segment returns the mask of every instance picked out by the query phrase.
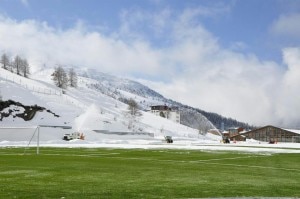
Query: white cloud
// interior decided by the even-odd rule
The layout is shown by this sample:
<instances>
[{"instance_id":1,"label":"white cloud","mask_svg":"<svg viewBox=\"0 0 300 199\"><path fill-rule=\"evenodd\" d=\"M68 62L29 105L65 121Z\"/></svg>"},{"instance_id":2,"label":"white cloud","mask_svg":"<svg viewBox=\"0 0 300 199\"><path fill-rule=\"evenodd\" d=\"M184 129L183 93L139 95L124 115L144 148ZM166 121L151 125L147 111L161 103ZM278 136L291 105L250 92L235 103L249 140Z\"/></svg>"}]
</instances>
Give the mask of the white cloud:
<instances>
[{"instance_id":1,"label":"white cloud","mask_svg":"<svg viewBox=\"0 0 300 199\"><path fill-rule=\"evenodd\" d=\"M117 72L120 74L127 72L128 73L139 71L143 66L143 72L149 74L156 73L159 69L159 60L161 56L159 51L153 51L147 42L139 41L134 41L129 44L117 38L105 36L98 32L88 32L82 23L70 29L66 30L56 29L47 25L47 23L42 23L32 20L26 20L20 22L2 17L0 20L0 37L2 50L15 54L19 54L28 58L33 63L45 64L52 67L56 64L68 64L98 68L105 72Z\"/></svg>"},{"instance_id":2,"label":"white cloud","mask_svg":"<svg viewBox=\"0 0 300 199\"><path fill-rule=\"evenodd\" d=\"M271 123L277 123L278 121L274 113L276 109L273 105L276 99L272 97L277 95L276 88L280 79L280 73L279 66L274 63L262 63L254 58L226 52L220 50L205 54L203 59L198 59L198 64L188 68L180 75L175 77L171 83L155 83L153 86L165 95L169 97L206 110L216 112L228 116L260 125ZM190 54L187 51L185 53ZM183 53L182 57L185 57Z\"/></svg>"},{"instance_id":3,"label":"white cloud","mask_svg":"<svg viewBox=\"0 0 300 199\"><path fill-rule=\"evenodd\" d=\"M167 97L209 111L215 112L247 122L259 125L269 124L282 125L295 125L299 118L300 102L298 93L300 85L299 81L300 77L299 67L300 63L299 49L284 49L283 54L288 70L274 62L265 62L258 59L255 55L238 53L220 46L217 39L195 18L203 17L203 13L196 9L188 9L176 15L170 10L166 9L157 13L147 13L139 12L135 13L123 12L123 24L120 28L120 32L115 32L110 35L105 35L100 32L91 32L82 22L70 29L64 30L51 27L45 23L32 20L16 21L8 18L0 17L0 33L1 49L12 54L19 54L28 58L30 63L37 63L41 65L55 66L56 63L98 68L100 71L129 76L136 74L160 79L162 82L153 82L149 79L143 81ZM155 46L147 39L152 32L159 34L162 38L170 41L169 45L159 48ZM155 16L165 16L162 20ZM153 30L147 34L143 31ZM140 30L141 24L146 27Z\"/></svg>"},{"instance_id":4,"label":"white cloud","mask_svg":"<svg viewBox=\"0 0 300 199\"><path fill-rule=\"evenodd\" d=\"M299 24L300 18L300 13L295 13L293 14L286 15L282 15L272 24L271 29L271 31L273 34L285 36L290 36L299 38L300 32L300 28Z\"/></svg>"},{"instance_id":5,"label":"white cloud","mask_svg":"<svg viewBox=\"0 0 300 199\"><path fill-rule=\"evenodd\" d=\"M288 68L284 74L280 92L281 91L279 100L277 106L277 113L279 118L281 118L282 122L288 124L288 123L295 126L300 124L299 123L300 98L299 92L300 90L300 48L287 48L283 50L283 57L284 61Z\"/></svg>"}]
</instances>

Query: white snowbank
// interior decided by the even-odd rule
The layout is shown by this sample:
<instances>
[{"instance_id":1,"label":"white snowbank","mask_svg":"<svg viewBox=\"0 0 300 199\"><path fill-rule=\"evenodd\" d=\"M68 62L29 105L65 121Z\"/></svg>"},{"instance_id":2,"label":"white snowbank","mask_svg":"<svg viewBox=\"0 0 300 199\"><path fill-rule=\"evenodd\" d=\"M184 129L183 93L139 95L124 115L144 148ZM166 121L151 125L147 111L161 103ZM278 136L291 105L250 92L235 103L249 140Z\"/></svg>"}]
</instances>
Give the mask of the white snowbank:
<instances>
[{"instance_id":1,"label":"white snowbank","mask_svg":"<svg viewBox=\"0 0 300 199\"><path fill-rule=\"evenodd\" d=\"M46 141L42 139L39 143L41 147L52 147L75 148L112 148L135 149L178 149L189 150L226 151L248 152L257 153L300 153L300 143L280 143L276 144L240 142L228 144L224 144L217 141L198 139L183 139L174 137L174 143L170 144L166 143L163 138L154 138L142 139L137 136L120 136L116 135L106 136L103 135L101 139L95 140L77 140L65 141L61 139L59 140L50 140ZM28 141L10 141L4 140L0 142L0 147L23 147L28 145ZM31 147L35 147L38 144L34 138L30 145Z\"/></svg>"}]
</instances>

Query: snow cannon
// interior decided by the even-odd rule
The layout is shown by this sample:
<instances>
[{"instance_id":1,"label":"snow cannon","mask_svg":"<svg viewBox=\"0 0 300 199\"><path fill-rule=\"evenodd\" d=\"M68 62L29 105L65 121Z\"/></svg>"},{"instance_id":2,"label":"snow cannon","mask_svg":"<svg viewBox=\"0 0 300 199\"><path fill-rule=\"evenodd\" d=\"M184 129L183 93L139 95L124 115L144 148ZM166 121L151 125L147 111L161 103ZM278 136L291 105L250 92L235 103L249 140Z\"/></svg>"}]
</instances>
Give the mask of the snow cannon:
<instances>
[{"instance_id":1,"label":"snow cannon","mask_svg":"<svg viewBox=\"0 0 300 199\"><path fill-rule=\"evenodd\" d=\"M63 140L68 141L76 139L84 140L85 138L84 134L79 132L75 132L71 134L64 134L63 139Z\"/></svg>"}]
</instances>

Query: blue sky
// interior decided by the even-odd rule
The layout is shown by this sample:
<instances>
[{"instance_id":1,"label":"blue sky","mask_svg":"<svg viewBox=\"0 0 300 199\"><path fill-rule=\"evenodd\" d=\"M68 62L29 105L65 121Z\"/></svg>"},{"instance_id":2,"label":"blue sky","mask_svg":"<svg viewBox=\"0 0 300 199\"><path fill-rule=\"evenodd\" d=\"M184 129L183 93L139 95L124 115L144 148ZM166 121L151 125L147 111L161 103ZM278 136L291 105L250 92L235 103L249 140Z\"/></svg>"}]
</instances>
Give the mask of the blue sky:
<instances>
[{"instance_id":1,"label":"blue sky","mask_svg":"<svg viewBox=\"0 0 300 199\"><path fill-rule=\"evenodd\" d=\"M97 69L112 74L131 78L146 84L169 98L209 111L215 112L250 123L258 125L271 124L285 126L299 127L300 93L300 1L294 0L140 0L0 0L0 53L5 52L12 57L17 54L28 58L33 71L44 65L53 67L58 64Z\"/></svg>"},{"instance_id":2,"label":"blue sky","mask_svg":"<svg viewBox=\"0 0 300 199\"><path fill-rule=\"evenodd\" d=\"M224 48L232 48L249 53L253 53L260 58L274 60L280 63L281 59L281 48L285 45L299 45L300 38L284 38L274 35L270 30L273 23L282 15L288 15L300 12L300 2L296 0L251 0L247 1L239 0L216 1L206 0L190 0L186 1L178 0L116 0L112 1L104 0L90 0L86 1L78 0L42 0L1 0L0 14L17 20L32 19L46 22L51 26L64 29L72 27L79 21L83 21L91 28L99 28L102 33L108 34L112 32L118 31L122 23L121 18L122 13L126 11L137 11L159 13L161 10L168 9L172 10L173 16L185 9L201 7L209 9L214 13L209 13L198 16L196 20L209 30L218 40ZM146 37L151 44L159 47L165 38L159 39L153 37L153 33L144 25L138 24L136 28L140 28L140 32L144 31Z\"/></svg>"}]
</instances>

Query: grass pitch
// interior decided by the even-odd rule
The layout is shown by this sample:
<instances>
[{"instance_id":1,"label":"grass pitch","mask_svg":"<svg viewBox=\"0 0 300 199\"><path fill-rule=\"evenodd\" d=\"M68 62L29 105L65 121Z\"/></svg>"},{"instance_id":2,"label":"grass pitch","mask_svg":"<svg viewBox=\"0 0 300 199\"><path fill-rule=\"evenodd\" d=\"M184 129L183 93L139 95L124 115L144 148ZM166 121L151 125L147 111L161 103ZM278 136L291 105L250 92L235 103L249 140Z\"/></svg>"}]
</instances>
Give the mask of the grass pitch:
<instances>
[{"instance_id":1,"label":"grass pitch","mask_svg":"<svg viewBox=\"0 0 300 199\"><path fill-rule=\"evenodd\" d=\"M58 148L41 148L40 155L36 155L32 148L23 155L23 148L0 148L0 198L120 198L192 198L215 197L300 197L300 154L263 154L228 152L218 152L177 150L108 149Z\"/></svg>"}]
</instances>

